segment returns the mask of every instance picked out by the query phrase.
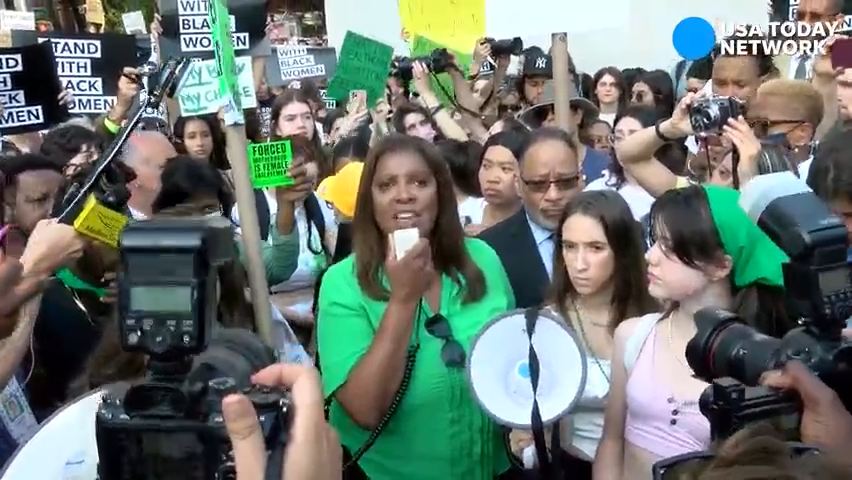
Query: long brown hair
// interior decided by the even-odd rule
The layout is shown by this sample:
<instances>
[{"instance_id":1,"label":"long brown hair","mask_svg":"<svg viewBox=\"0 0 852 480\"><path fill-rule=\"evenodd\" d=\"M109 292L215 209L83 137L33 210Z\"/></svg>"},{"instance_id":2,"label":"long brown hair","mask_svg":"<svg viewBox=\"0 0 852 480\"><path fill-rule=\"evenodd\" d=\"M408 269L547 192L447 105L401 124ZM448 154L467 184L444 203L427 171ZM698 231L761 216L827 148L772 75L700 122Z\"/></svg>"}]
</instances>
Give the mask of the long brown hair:
<instances>
[{"instance_id":1,"label":"long brown hair","mask_svg":"<svg viewBox=\"0 0 852 480\"><path fill-rule=\"evenodd\" d=\"M484 275L469 255L465 247L465 235L458 217L456 200L449 170L436 148L422 139L399 134L391 134L378 142L368 154L360 182L354 218L352 222L354 260L359 286L368 297L377 300L387 300L390 296L389 290L382 285L381 275L388 245L387 232L380 231L375 216L372 188L378 165L388 155L402 153L412 154L422 159L434 176L437 187L438 214L429 237L435 269L451 278L464 292L463 303L476 302L482 298L486 290Z\"/></svg>"},{"instance_id":2,"label":"long brown hair","mask_svg":"<svg viewBox=\"0 0 852 480\"><path fill-rule=\"evenodd\" d=\"M620 322L628 318L640 316L658 310L657 306L648 292L641 226L635 221L628 205L620 195L613 191L586 191L579 194L568 203L562 213L558 228L555 233L555 246L553 260L553 278L549 301L565 319L569 318L566 311L566 303L577 296L577 291L571 282L563 265L565 261L561 246L563 242L562 227L569 218L576 214L587 216L595 220L600 224L612 252L616 260L617 267L613 273L613 289L610 313L609 328L612 333Z\"/></svg>"}]
</instances>

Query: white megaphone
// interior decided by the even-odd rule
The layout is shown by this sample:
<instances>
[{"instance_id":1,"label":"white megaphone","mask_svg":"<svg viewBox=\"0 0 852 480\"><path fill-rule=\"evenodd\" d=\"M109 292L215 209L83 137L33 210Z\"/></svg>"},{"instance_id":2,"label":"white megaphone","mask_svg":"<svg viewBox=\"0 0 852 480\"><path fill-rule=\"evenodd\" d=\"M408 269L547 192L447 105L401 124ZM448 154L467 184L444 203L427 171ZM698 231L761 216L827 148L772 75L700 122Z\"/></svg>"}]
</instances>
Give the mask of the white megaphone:
<instances>
[{"instance_id":1,"label":"white megaphone","mask_svg":"<svg viewBox=\"0 0 852 480\"><path fill-rule=\"evenodd\" d=\"M17 450L8 462L0 475L0 480L32 480L36 479L53 480L67 479L80 480L95 480L97 476L98 456L95 429L95 420L102 396L102 391L98 390L81 396L72 403L65 405L44 422L34 436Z\"/></svg>"},{"instance_id":2,"label":"white megaphone","mask_svg":"<svg viewBox=\"0 0 852 480\"><path fill-rule=\"evenodd\" d=\"M543 309L539 311L531 341L527 334L525 311L519 309L502 314L489 322L473 341L468 362L469 380L475 397L485 412L498 423L512 428L529 430L532 426L531 415L534 399L530 374L529 354L531 342L538 358L540 375L536 395L542 420L545 425L551 424L570 412L579 399L585 386L587 371L585 351L572 330L567 327L563 319L550 309Z\"/></svg>"}]
</instances>

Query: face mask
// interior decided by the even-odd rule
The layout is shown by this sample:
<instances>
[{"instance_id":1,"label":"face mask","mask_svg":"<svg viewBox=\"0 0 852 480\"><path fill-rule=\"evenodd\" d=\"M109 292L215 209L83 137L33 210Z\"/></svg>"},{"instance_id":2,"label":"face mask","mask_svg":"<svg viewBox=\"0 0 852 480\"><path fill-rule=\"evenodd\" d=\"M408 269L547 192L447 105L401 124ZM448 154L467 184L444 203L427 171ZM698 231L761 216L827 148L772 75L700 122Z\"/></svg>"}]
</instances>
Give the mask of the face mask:
<instances>
[{"instance_id":1,"label":"face mask","mask_svg":"<svg viewBox=\"0 0 852 480\"><path fill-rule=\"evenodd\" d=\"M778 145L789 147L789 145L786 133L776 133L774 134L770 134L764 137L762 141L769 144Z\"/></svg>"}]
</instances>

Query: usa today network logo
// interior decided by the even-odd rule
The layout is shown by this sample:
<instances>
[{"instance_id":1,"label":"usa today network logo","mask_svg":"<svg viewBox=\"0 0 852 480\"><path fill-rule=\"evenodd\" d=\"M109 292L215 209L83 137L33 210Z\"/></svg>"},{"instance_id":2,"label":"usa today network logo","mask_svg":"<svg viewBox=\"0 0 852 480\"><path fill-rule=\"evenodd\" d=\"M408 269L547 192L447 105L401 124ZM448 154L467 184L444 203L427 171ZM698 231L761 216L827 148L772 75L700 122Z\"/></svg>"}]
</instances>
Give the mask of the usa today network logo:
<instances>
[{"instance_id":1,"label":"usa today network logo","mask_svg":"<svg viewBox=\"0 0 852 480\"><path fill-rule=\"evenodd\" d=\"M715 27L705 19L697 17L689 17L679 21L672 34L673 47L682 58L689 60L696 60L708 55L714 48L718 36L722 55L755 55L761 53L771 56L782 55L810 55L824 53L825 40L840 30L840 25L817 23L813 25L795 21L769 22L766 26L738 24L720 24Z\"/></svg>"}]
</instances>

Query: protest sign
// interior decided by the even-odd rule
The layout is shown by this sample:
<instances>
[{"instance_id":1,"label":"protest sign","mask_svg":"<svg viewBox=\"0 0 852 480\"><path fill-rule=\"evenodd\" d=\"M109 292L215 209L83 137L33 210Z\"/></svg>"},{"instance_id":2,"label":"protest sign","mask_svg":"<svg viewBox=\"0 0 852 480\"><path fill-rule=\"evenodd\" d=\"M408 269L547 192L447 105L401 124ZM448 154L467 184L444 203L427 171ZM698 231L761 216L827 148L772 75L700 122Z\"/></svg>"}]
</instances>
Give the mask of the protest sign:
<instances>
[{"instance_id":1,"label":"protest sign","mask_svg":"<svg viewBox=\"0 0 852 480\"><path fill-rule=\"evenodd\" d=\"M433 91L443 105L452 105L451 100L455 97L454 86L451 77L445 73L434 75L430 75L430 83ZM411 50L412 57L430 56L435 49L446 47L431 40L425 37L419 36L414 38ZM463 75L467 75L468 68L472 61L472 55L447 49L455 56L457 64Z\"/></svg>"},{"instance_id":2,"label":"protest sign","mask_svg":"<svg viewBox=\"0 0 852 480\"><path fill-rule=\"evenodd\" d=\"M163 34L159 37L163 58L180 56L209 59L214 57L212 34L212 27L208 18L209 0L158 0L159 9ZM265 39L266 10L264 0L231 0L227 6L230 13L228 19L234 47L238 55L265 56L270 54L269 41Z\"/></svg>"},{"instance_id":3,"label":"protest sign","mask_svg":"<svg viewBox=\"0 0 852 480\"><path fill-rule=\"evenodd\" d=\"M48 128L67 119L68 109L58 104L58 97L61 91L52 49L49 43L21 47L0 49L0 103L4 107L0 119L0 133L7 135L37 131Z\"/></svg>"},{"instance_id":4,"label":"protest sign","mask_svg":"<svg viewBox=\"0 0 852 480\"><path fill-rule=\"evenodd\" d=\"M294 80L332 78L336 72L337 58L335 49L328 47L311 47L291 45L283 45L273 48L273 54L267 57L266 64L267 77L269 85L274 87L287 85Z\"/></svg>"},{"instance_id":5,"label":"protest sign","mask_svg":"<svg viewBox=\"0 0 852 480\"><path fill-rule=\"evenodd\" d=\"M181 114L187 116L214 113L223 107L224 101L220 90L219 79L215 59L197 62L192 62L187 68L181 88L177 93ZM243 108L255 108L257 104L251 67L252 59L248 57L239 57L236 62L237 70L238 87L237 91Z\"/></svg>"},{"instance_id":6,"label":"protest sign","mask_svg":"<svg viewBox=\"0 0 852 480\"><path fill-rule=\"evenodd\" d=\"M337 100L333 98L328 97L327 89L320 89L319 92L322 100L324 101L326 109L331 110L337 108Z\"/></svg>"},{"instance_id":7,"label":"protest sign","mask_svg":"<svg viewBox=\"0 0 852 480\"><path fill-rule=\"evenodd\" d=\"M292 178L288 176L287 172L292 161L292 149L290 140L285 140L274 142L248 144L248 155L252 185L256 188L262 188L292 185L294 183Z\"/></svg>"},{"instance_id":8,"label":"protest sign","mask_svg":"<svg viewBox=\"0 0 852 480\"><path fill-rule=\"evenodd\" d=\"M139 10L127 12L122 14L122 22L126 33L131 34L147 34L147 28L142 11Z\"/></svg>"},{"instance_id":9,"label":"protest sign","mask_svg":"<svg viewBox=\"0 0 852 480\"><path fill-rule=\"evenodd\" d=\"M56 67L62 87L72 92L74 99L69 108L70 113L77 114L98 115L109 110L115 102L117 91L117 82L124 67L137 65L136 46L136 39L130 35L109 33L101 34L48 32L31 32L13 31L13 42L15 46L29 45L38 42L50 41L56 61Z\"/></svg>"},{"instance_id":10,"label":"protest sign","mask_svg":"<svg viewBox=\"0 0 852 480\"><path fill-rule=\"evenodd\" d=\"M212 0L208 12L208 18L211 29L211 36L214 53L215 70L218 78L219 92L224 102L224 121L226 125L244 124L245 120L242 108L250 108L242 103L242 94L238 80L239 76L234 46L228 19L231 18L227 7L226 0ZM253 78L251 70L251 60L245 70L249 70L248 75ZM253 82L252 83L252 98L254 93Z\"/></svg>"},{"instance_id":11,"label":"protest sign","mask_svg":"<svg viewBox=\"0 0 852 480\"><path fill-rule=\"evenodd\" d=\"M328 87L328 96L335 99L339 102L347 100L351 90L366 90L368 106L374 106L380 99L384 98L385 86L393 53L393 47L352 32L347 31L340 53L337 70Z\"/></svg>"},{"instance_id":12,"label":"protest sign","mask_svg":"<svg viewBox=\"0 0 852 480\"><path fill-rule=\"evenodd\" d=\"M36 31L35 20L35 14L32 12L21 12L13 10L0 10L0 30L9 31L16 30Z\"/></svg>"}]
</instances>

